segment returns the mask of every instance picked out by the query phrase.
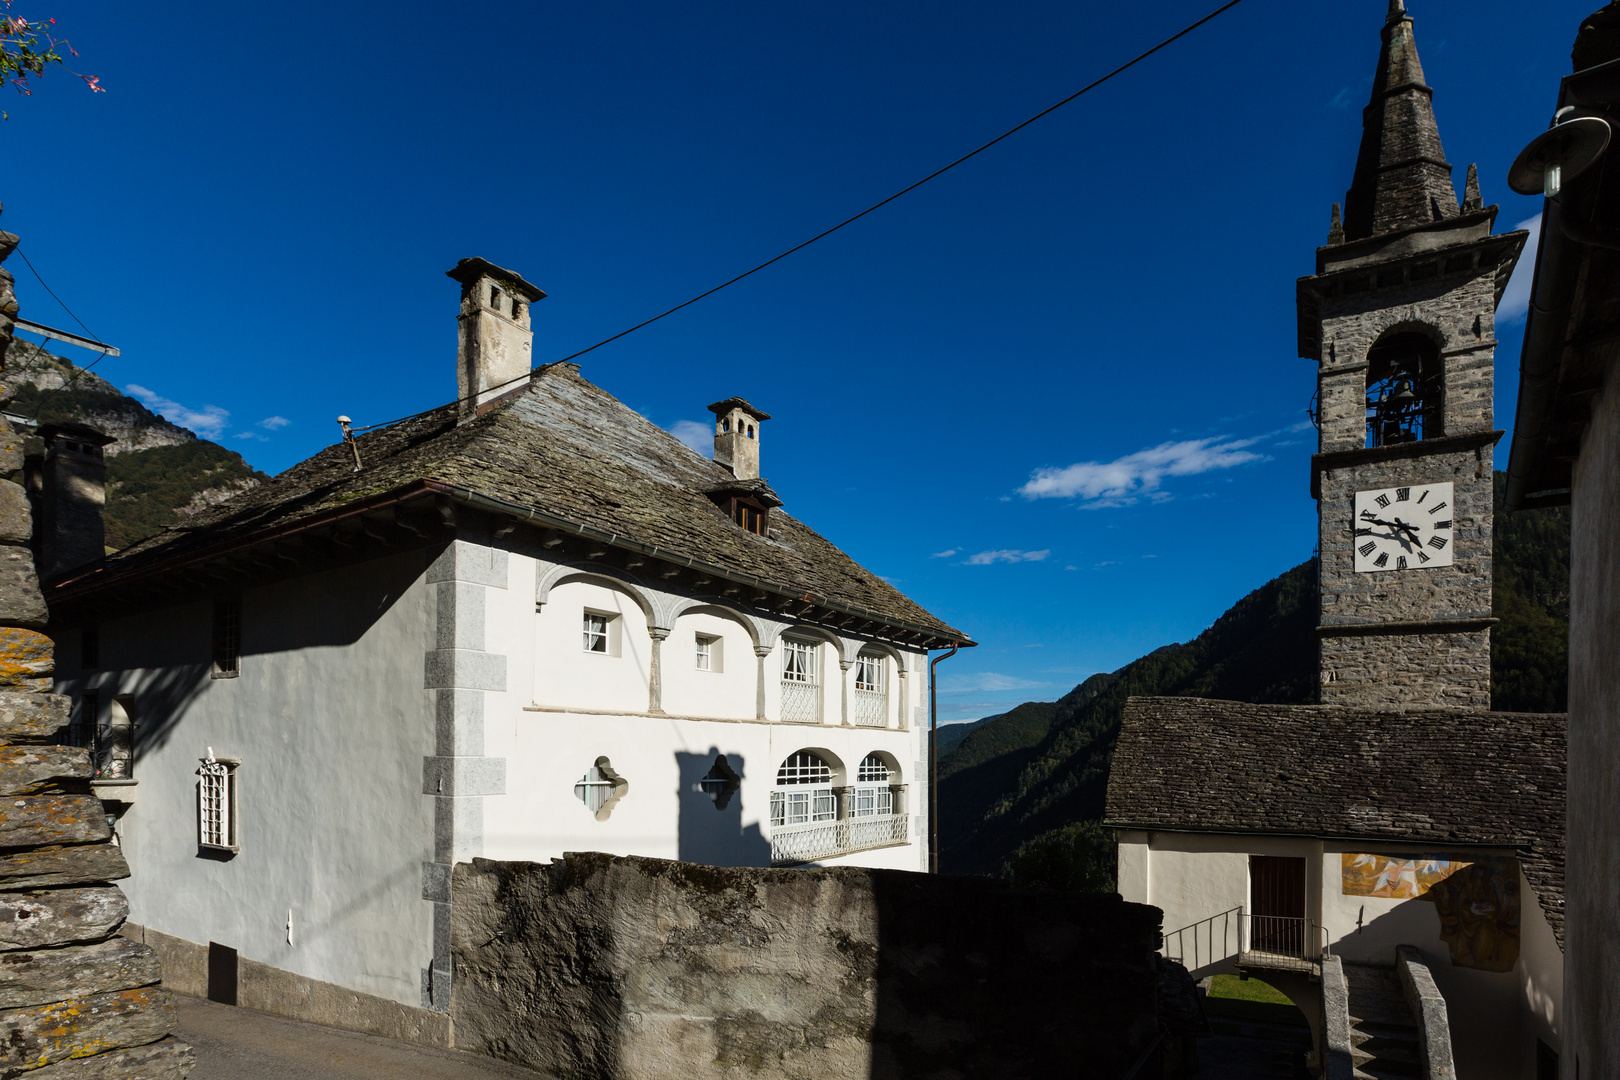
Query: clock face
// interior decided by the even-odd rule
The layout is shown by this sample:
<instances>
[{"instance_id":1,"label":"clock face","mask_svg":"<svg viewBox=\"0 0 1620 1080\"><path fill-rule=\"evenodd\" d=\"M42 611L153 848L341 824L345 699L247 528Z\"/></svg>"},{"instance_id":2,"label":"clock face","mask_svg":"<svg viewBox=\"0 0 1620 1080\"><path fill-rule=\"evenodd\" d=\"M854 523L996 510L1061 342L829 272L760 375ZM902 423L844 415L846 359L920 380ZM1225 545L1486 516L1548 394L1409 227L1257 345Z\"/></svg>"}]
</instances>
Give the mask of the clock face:
<instances>
[{"instance_id":1,"label":"clock face","mask_svg":"<svg viewBox=\"0 0 1620 1080\"><path fill-rule=\"evenodd\" d=\"M1453 483L1448 482L1355 492L1354 500L1354 571L1409 570L1450 566L1453 561Z\"/></svg>"}]
</instances>

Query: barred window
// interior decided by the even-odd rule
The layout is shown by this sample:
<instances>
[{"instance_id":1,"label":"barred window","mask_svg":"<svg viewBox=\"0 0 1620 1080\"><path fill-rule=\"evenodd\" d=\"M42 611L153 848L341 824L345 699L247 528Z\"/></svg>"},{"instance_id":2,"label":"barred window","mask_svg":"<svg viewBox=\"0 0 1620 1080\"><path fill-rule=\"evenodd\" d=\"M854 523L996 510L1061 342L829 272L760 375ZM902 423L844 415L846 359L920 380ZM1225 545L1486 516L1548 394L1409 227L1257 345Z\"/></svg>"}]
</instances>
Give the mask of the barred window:
<instances>
[{"instance_id":1,"label":"barred window","mask_svg":"<svg viewBox=\"0 0 1620 1080\"><path fill-rule=\"evenodd\" d=\"M234 678L240 674L240 600L236 597L215 600L213 611L213 649L212 678Z\"/></svg>"},{"instance_id":2,"label":"barred window","mask_svg":"<svg viewBox=\"0 0 1620 1080\"><path fill-rule=\"evenodd\" d=\"M800 751L787 758L780 767L776 781L779 786L788 785L798 785L831 784L832 776L830 765L816 754L809 751Z\"/></svg>"},{"instance_id":3,"label":"barred window","mask_svg":"<svg viewBox=\"0 0 1620 1080\"><path fill-rule=\"evenodd\" d=\"M70 745L89 750L92 764L99 771L98 729L100 712L99 690L89 689L82 692L78 712L70 721L68 738Z\"/></svg>"},{"instance_id":4,"label":"barred window","mask_svg":"<svg viewBox=\"0 0 1620 1080\"><path fill-rule=\"evenodd\" d=\"M889 778L889 770L887 765L879 755L874 753L866 756L859 765L857 777L858 782L887 782Z\"/></svg>"},{"instance_id":5,"label":"barred window","mask_svg":"<svg viewBox=\"0 0 1620 1080\"><path fill-rule=\"evenodd\" d=\"M198 770L198 845L200 849L235 853L239 851L238 826L239 822L237 772L240 762L235 759L217 759L210 747Z\"/></svg>"}]
</instances>

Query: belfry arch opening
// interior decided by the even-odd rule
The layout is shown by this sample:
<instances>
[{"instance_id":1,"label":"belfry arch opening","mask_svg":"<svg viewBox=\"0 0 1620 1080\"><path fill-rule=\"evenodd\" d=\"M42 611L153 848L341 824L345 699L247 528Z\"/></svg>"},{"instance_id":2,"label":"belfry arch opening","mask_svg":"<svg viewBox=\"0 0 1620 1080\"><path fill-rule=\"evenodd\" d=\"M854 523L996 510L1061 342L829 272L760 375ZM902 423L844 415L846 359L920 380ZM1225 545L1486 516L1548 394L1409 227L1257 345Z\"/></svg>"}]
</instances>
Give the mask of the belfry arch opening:
<instances>
[{"instance_id":1,"label":"belfry arch opening","mask_svg":"<svg viewBox=\"0 0 1620 1080\"><path fill-rule=\"evenodd\" d=\"M1443 434L1443 371L1438 347L1433 339L1423 333L1408 331L1391 334L1381 339L1369 350L1366 389L1366 446L1371 447L1389 446L1435 438Z\"/></svg>"}]
</instances>

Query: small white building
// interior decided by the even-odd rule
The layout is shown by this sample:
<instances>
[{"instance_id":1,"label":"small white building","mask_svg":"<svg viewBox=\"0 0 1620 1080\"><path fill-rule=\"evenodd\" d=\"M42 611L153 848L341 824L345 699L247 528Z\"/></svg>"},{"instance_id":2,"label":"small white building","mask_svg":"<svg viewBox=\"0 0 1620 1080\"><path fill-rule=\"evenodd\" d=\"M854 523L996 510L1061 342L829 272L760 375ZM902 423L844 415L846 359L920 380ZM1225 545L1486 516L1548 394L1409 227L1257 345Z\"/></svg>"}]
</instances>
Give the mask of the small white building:
<instances>
[{"instance_id":1,"label":"small white building","mask_svg":"<svg viewBox=\"0 0 1620 1080\"><path fill-rule=\"evenodd\" d=\"M450 867L474 857L540 861L587 849L727 865L843 864L926 870L926 651L968 641L788 514L758 471L762 413L739 398L716 404L716 459L703 458L562 363L530 371L530 305L545 295L508 270L466 259L450 274L462 284L459 401L333 446L260 487L57 581L49 590L60 692L73 695L84 740L97 742L104 797L134 874L126 884L136 933L164 949L172 983L208 984L216 996L345 1026L443 1042L450 985Z\"/></svg>"},{"instance_id":2,"label":"small white building","mask_svg":"<svg viewBox=\"0 0 1620 1080\"><path fill-rule=\"evenodd\" d=\"M1443 998L1456 1074L1469 1080L1539 1080L1562 1047L1565 730L1563 715L1493 713L1459 709L1387 710L1329 706L1277 706L1183 698L1132 698L1127 707L1110 774L1106 821L1119 838L1119 887L1124 898L1163 909L1164 953L1184 963L1196 978L1239 972L1271 982L1301 1006L1322 1048L1322 961L1334 956L1350 975L1349 1008L1352 1022L1369 1016L1360 990L1387 988L1401 945L1417 950ZM1401 1059L1400 1038L1368 1030Z\"/></svg>"}]
</instances>

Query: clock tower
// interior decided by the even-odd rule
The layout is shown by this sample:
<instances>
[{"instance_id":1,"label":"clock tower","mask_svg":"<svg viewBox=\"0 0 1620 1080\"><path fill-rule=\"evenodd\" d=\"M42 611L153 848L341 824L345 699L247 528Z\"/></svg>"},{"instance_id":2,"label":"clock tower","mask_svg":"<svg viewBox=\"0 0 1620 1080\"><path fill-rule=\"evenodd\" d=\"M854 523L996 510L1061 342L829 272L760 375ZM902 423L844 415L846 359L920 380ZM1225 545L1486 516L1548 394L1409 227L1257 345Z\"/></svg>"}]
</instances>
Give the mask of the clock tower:
<instances>
[{"instance_id":1,"label":"clock tower","mask_svg":"<svg viewBox=\"0 0 1620 1080\"><path fill-rule=\"evenodd\" d=\"M1528 234L1491 234L1498 207L1484 207L1473 165L1459 206L1403 0L1391 0L1356 168L1342 212L1334 205L1328 243L1317 251L1316 274L1298 280L1299 354L1319 362L1316 416L1321 438L1312 462L1312 493L1319 507L1320 590L1319 637L1322 704L1489 707L1492 594L1493 448L1502 435L1493 425L1494 313Z\"/></svg>"}]
</instances>

